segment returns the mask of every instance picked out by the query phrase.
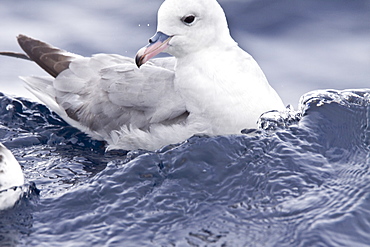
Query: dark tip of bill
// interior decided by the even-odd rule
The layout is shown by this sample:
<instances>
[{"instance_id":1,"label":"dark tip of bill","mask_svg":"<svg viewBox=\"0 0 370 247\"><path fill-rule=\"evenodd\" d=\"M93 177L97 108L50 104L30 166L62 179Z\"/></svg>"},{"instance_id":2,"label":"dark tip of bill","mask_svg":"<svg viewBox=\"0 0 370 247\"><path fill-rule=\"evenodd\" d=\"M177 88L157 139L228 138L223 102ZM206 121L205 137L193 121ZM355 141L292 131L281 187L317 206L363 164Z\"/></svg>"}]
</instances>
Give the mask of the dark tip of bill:
<instances>
[{"instance_id":1,"label":"dark tip of bill","mask_svg":"<svg viewBox=\"0 0 370 247\"><path fill-rule=\"evenodd\" d=\"M135 58L135 62L138 68L140 68L142 64L142 56L138 56L138 54Z\"/></svg>"}]
</instances>

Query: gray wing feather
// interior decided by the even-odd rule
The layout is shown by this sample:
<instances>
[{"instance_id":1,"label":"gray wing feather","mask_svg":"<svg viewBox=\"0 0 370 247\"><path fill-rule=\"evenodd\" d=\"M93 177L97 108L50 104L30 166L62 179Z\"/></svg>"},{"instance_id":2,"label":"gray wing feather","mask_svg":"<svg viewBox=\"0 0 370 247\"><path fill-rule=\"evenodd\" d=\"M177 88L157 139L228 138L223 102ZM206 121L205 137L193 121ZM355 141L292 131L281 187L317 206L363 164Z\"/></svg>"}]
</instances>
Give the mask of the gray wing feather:
<instances>
[{"instance_id":1,"label":"gray wing feather","mask_svg":"<svg viewBox=\"0 0 370 247\"><path fill-rule=\"evenodd\" d=\"M56 79L48 81L44 78L24 78L32 92L53 109L57 110L61 117L68 118L67 122L88 128L89 134L109 135L113 130L118 130L123 126L139 128L143 130L148 130L151 124L171 124L184 121L188 115L183 100L176 91L174 85L174 70L175 62L174 58L165 58L155 59L138 69L133 59L117 55L99 54L87 58L67 52L43 42L23 35L18 35L18 42L29 58L34 61Z\"/></svg>"}]
</instances>

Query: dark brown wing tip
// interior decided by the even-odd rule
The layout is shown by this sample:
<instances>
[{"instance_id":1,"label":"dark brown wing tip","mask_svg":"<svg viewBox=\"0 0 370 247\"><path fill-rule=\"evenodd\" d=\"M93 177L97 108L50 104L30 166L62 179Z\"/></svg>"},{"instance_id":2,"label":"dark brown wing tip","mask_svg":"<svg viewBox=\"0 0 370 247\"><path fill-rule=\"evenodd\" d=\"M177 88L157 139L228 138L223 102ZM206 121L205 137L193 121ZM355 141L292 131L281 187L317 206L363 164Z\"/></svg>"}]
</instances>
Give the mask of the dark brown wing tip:
<instances>
[{"instance_id":1,"label":"dark brown wing tip","mask_svg":"<svg viewBox=\"0 0 370 247\"><path fill-rule=\"evenodd\" d=\"M65 51L56 47L54 47L44 42L32 38L22 34L20 34L16 37L20 46L28 56L31 60L35 62L47 72L54 77L58 76L64 70L68 69L70 62L78 56L73 54Z\"/></svg>"},{"instance_id":2,"label":"dark brown wing tip","mask_svg":"<svg viewBox=\"0 0 370 247\"><path fill-rule=\"evenodd\" d=\"M17 40L24 39L24 38L28 38L26 35L20 34L17 36Z\"/></svg>"}]
</instances>

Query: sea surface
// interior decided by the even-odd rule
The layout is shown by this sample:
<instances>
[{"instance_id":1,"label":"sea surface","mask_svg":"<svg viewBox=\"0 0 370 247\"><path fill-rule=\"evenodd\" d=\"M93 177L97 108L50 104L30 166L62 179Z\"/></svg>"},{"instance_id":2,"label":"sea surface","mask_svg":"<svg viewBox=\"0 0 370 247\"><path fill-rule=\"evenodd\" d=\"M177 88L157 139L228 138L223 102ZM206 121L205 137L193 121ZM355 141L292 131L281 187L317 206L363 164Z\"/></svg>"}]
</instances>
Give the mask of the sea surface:
<instances>
[{"instance_id":1,"label":"sea surface","mask_svg":"<svg viewBox=\"0 0 370 247\"><path fill-rule=\"evenodd\" d=\"M370 88L370 30L370 1L320 0L295 1L291 0L255 0L248 1L220 0L228 17L232 34L239 44L254 56L285 103L294 106L289 111L280 113L272 112L262 116L259 130L246 130L240 135L211 137L195 136L184 142L153 152L143 150L106 152L104 143L94 140L67 124L23 89L19 75L46 75L43 71L30 62L0 57L0 141L11 150L21 165L27 182L22 199L14 208L0 212L0 246L361 246L370 246ZM87 56L101 52L133 56L155 32L157 10L162 1L152 0L128 1L45 1L5 0L0 3L0 50L19 51L14 37L20 32L70 51Z\"/></svg>"}]
</instances>

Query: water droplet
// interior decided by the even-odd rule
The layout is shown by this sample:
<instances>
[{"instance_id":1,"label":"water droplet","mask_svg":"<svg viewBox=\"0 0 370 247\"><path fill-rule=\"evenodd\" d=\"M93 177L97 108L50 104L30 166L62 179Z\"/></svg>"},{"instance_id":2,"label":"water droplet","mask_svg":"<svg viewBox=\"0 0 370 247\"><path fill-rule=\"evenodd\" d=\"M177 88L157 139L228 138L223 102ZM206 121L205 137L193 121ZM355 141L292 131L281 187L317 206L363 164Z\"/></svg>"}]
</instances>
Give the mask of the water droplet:
<instances>
[{"instance_id":1,"label":"water droplet","mask_svg":"<svg viewBox=\"0 0 370 247\"><path fill-rule=\"evenodd\" d=\"M14 105L10 104L6 106L6 110L9 111L14 109Z\"/></svg>"}]
</instances>

